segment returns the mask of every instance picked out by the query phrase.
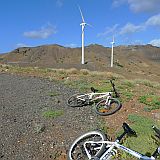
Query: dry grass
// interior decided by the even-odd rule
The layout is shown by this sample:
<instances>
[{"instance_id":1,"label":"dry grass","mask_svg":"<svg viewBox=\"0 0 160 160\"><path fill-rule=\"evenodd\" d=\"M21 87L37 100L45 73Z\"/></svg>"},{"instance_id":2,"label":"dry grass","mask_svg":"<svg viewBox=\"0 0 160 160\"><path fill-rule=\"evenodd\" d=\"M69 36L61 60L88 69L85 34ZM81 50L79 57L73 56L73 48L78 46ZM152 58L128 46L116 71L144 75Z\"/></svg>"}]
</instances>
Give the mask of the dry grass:
<instances>
[{"instance_id":1,"label":"dry grass","mask_svg":"<svg viewBox=\"0 0 160 160\"><path fill-rule=\"evenodd\" d=\"M81 69L80 72L82 75L86 75L90 74L90 71L87 69Z\"/></svg>"},{"instance_id":2,"label":"dry grass","mask_svg":"<svg viewBox=\"0 0 160 160\"><path fill-rule=\"evenodd\" d=\"M75 68L70 68L72 69L68 69L67 68L66 73L71 74L79 74L79 70Z\"/></svg>"},{"instance_id":3,"label":"dry grass","mask_svg":"<svg viewBox=\"0 0 160 160\"><path fill-rule=\"evenodd\" d=\"M134 82L135 83L141 84L149 87L155 88L159 88L160 90L160 83L152 81L146 80L148 79L142 79L144 80L140 79L135 79Z\"/></svg>"}]
</instances>

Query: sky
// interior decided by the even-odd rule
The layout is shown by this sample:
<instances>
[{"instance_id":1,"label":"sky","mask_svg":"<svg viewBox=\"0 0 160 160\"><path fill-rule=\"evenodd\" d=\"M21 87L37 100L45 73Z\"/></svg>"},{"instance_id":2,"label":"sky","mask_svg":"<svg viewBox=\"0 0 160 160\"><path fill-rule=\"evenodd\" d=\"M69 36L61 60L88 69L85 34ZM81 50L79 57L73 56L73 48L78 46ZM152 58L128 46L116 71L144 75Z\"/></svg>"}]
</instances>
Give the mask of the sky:
<instances>
[{"instance_id":1,"label":"sky","mask_svg":"<svg viewBox=\"0 0 160 160\"><path fill-rule=\"evenodd\" d=\"M107 47L111 47L112 36L115 36L115 45L134 45L138 44L142 45L149 44L160 47L160 0L13 0L0 0L0 53L3 53L11 51L19 47L31 47L43 45L58 44L67 47L81 47L81 28L80 24L82 20L78 6L80 6L86 23L89 23L93 27L87 26L85 28L85 46L92 44L99 44Z\"/></svg>"}]
</instances>

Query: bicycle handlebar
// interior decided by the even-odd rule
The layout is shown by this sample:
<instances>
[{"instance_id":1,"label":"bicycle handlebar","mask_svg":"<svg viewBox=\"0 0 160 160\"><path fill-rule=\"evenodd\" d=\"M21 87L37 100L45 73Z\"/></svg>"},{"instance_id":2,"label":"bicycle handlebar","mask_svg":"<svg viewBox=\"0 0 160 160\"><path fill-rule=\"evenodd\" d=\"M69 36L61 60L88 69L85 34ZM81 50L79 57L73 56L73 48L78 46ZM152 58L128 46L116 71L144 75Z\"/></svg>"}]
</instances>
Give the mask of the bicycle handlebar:
<instances>
[{"instance_id":1,"label":"bicycle handlebar","mask_svg":"<svg viewBox=\"0 0 160 160\"><path fill-rule=\"evenodd\" d=\"M136 132L130 127L129 126L127 123L123 123L123 126L122 126L125 132L130 135L136 135Z\"/></svg>"},{"instance_id":2,"label":"bicycle handlebar","mask_svg":"<svg viewBox=\"0 0 160 160\"><path fill-rule=\"evenodd\" d=\"M160 129L159 129L154 126L152 126L153 129L156 133L158 137L159 139L160 137Z\"/></svg>"},{"instance_id":3,"label":"bicycle handlebar","mask_svg":"<svg viewBox=\"0 0 160 160\"><path fill-rule=\"evenodd\" d=\"M120 141L126 134L131 135L137 136L136 132L131 128L130 128L128 124L124 122L122 126L124 130L124 132L118 137L116 138Z\"/></svg>"},{"instance_id":4,"label":"bicycle handlebar","mask_svg":"<svg viewBox=\"0 0 160 160\"><path fill-rule=\"evenodd\" d=\"M120 97L120 96L115 87L115 85L112 80L110 80L111 86L112 84L113 92L115 93L116 97Z\"/></svg>"}]
</instances>

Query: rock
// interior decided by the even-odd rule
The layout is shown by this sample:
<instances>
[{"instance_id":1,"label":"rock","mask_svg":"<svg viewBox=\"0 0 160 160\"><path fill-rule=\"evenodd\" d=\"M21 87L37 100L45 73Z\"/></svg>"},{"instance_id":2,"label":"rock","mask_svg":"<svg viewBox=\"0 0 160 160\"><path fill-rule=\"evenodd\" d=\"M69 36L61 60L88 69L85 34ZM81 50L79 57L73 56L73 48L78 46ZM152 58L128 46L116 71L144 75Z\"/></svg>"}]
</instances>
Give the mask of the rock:
<instances>
[{"instance_id":1,"label":"rock","mask_svg":"<svg viewBox=\"0 0 160 160\"><path fill-rule=\"evenodd\" d=\"M43 124L35 124L34 131L35 129L35 133L42 133L45 129L45 125Z\"/></svg>"}]
</instances>

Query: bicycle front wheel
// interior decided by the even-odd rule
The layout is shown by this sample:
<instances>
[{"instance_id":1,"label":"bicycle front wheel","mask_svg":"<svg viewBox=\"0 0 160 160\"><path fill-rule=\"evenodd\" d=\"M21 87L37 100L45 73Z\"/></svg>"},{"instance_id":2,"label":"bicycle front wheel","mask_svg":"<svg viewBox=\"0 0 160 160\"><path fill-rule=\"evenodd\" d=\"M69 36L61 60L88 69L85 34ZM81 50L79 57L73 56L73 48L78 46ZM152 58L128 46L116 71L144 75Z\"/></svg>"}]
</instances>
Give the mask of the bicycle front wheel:
<instances>
[{"instance_id":1,"label":"bicycle front wheel","mask_svg":"<svg viewBox=\"0 0 160 160\"><path fill-rule=\"evenodd\" d=\"M98 131L93 131L86 133L77 138L73 143L70 148L68 154L68 160L84 160L88 159L92 157L97 157L99 158L104 152L106 144L102 143L103 144L97 144L95 143L99 141L103 141L107 140L107 138L102 132ZM89 143L86 145L87 151L91 157L88 157L86 151L84 147L84 143L88 141L92 141L96 142L92 144Z\"/></svg>"},{"instance_id":2,"label":"bicycle front wheel","mask_svg":"<svg viewBox=\"0 0 160 160\"><path fill-rule=\"evenodd\" d=\"M95 112L98 114L102 116L105 116L113 114L120 109L122 105L121 104L119 100L115 98L111 98L107 101L111 101L110 102L109 106L107 103L106 105L106 99L101 100L99 103L98 102L95 108Z\"/></svg>"},{"instance_id":3,"label":"bicycle front wheel","mask_svg":"<svg viewBox=\"0 0 160 160\"><path fill-rule=\"evenodd\" d=\"M84 101L77 97L84 97L85 95L86 94L82 94L78 93L79 94L75 94L70 97L67 101L67 105L71 107L79 107L83 106Z\"/></svg>"}]
</instances>

